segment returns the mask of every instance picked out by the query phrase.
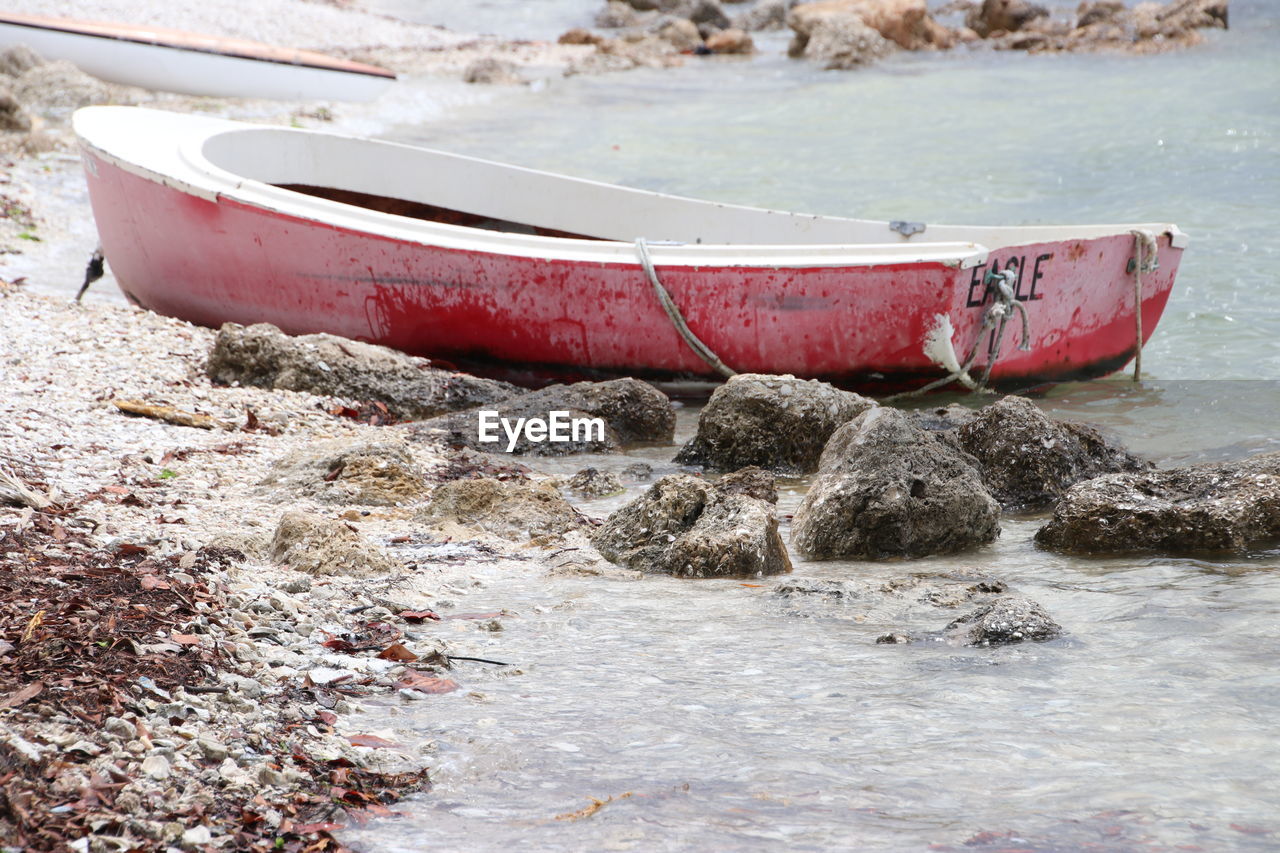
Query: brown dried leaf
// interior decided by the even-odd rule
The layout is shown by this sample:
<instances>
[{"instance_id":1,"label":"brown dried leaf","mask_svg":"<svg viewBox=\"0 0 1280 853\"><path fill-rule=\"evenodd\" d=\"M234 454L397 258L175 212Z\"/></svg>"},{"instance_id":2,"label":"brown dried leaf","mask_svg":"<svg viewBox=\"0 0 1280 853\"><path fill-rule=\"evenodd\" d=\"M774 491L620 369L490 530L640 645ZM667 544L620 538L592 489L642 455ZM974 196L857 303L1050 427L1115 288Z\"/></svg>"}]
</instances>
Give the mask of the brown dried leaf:
<instances>
[{"instance_id":1,"label":"brown dried leaf","mask_svg":"<svg viewBox=\"0 0 1280 853\"><path fill-rule=\"evenodd\" d=\"M0 700L0 710L17 707L23 704L38 695L44 690L44 686L43 682L37 681L18 690L6 697Z\"/></svg>"},{"instance_id":2,"label":"brown dried leaf","mask_svg":"<svg viewBox=\"0 0 1280 853\"><path fill-rule=\"evenodd\" d=\"M375 735L366 734L347 735L347 740L354 746L373 748L398 748L400 745Z\"/></svg>"},{"instance_id":3,"label":"brown dried leaf","mask_svg":"<svg viewBox=\"0 0 1280 853\"><path fill-rule=\"evenodd\" d=\"M414 661L418 659L418 656L411 652L400 643L393 643L379 653L377 657L381 659L402 662Z\"/></svg>"},{"instance_id":4,"label":"brown dried leaf","mask_svg":"<svg viewBox=\"0 0 1280 853\"><path fill-rule=\"evenodd\" d=\"M406 610L397 614L398 617L411 622L420 622L426 619L440 621L442 617L431 611L410 611Z\"/></svg>"},{"instance_id":5,"label":"brown dried leaf","mask_svg":"<svg viewBox=\"0 0 1280 853\"><path fill-rule=\"evenodd\" d=\"M397 689L410 689L429 694L443 694L459 690L460 686L453 680L432 677L410 670L398 681L393 685Z\"/></svg>"}]
</instances>

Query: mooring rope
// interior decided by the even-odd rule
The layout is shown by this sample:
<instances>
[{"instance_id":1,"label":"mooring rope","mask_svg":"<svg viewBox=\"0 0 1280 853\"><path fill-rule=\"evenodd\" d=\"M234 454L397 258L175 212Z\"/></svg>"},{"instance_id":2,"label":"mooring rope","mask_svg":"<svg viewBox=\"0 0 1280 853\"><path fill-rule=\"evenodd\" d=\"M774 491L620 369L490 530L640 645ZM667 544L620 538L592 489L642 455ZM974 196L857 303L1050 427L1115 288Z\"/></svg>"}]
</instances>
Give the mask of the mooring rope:
<instances>
[{"instance_id":1,"label":"mooring rope","mask_svg":"<svg viewBox=\"0 0 1280 853\"><path fill-rule=\"evenodd\" d=\"M1030 351L1030 321L1025 306L1014 297L1019 274L1009 270L995 273L988 272L985 283L994 285L997 299L985 313L972 345L963 363L949 370L948 375L916 389L890 396L884 400L888 401L919 396L957 381L974 392L981 393L991 393L987 386L993 366L1000 356L1005 330L1010 314L1016 310L1022 317L1021 339L1018 350ZM969 373L980 347L983 336L993 328L995 332L988 347L988 360L981 377L975 381ZM948 338L946 345L951 346Z\"/></svg>"},{"instance_id":2,"label":"mooring rope","mask_svg":"<svg viewBox=\"0 0 1280 853\"><path fill-rule=\"evenodd\" d=\"M723 363L719 357L690 330L679 308L659 279L650 256L645 238L636 238L635 244L641 264L665 312L686 344L707 364L723 376L730 378L738 374Z\"/></svg>"},{"instance_id":3,"label":"mooring rope","mask_svg":"<svg viewBox=\"0 0 1280 853\"><path fill-rule=\"evenodd\" d=\"M1138 382L1141 378L1141 366L1143 342L1142 305L1142 273L1158 270L1158 246L1154 235L1144 230L1137 229L1130 232L1135 238L1135 257L1133 262L1135 305L1135 331L1136 337L1133 381Z\"/></svg>"}]
</instances>

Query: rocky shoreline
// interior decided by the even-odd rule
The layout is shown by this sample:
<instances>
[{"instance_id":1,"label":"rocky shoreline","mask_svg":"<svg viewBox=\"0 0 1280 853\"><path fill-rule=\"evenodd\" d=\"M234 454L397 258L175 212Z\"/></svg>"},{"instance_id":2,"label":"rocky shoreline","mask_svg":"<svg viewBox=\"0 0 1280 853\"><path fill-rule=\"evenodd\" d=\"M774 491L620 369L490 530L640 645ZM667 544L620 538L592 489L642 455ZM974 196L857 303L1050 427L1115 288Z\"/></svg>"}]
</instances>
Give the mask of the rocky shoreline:
<instances>
[{"instance_id":1,"label":"rocky shoreline","mask_svg":"<svg viewBox=\"0 0 1280 853\"><path fill-rule=\"evenodd\" d=\"M793 570L777 511L773 470L816 477L791 524L792 548L808 559L900 559L965 550L998 537L1001 512L1052 509L1040 544L1068 552L1221 553L1280 538L1280 473L1273 453L1239 463L1157 471L1089 427L1051 420L1024 398L1008 397L981 408L900 411L816 382L742 375L719 387L680 457L685 472L662 477L607 518L589 518L564 497L646 485L648 466L630 466L620 479L589 467L565 482L536 471L547 444L522 446L511 454L478 451L476 412L488 405L532 416L562 407L604 419L611 437L606 446L565 445L560 452L610 452L640 443L670 446L674 414L665 395L633 379L531 391L458 374L391 351L327 336L287 337L267 327L204 329L135 309L76 305L4 284L0 300L9 330L0 348L0 505L0 580L5 586L0 654L0 836L25 849L341 849L331 833L354 821L392 814L395 799L428 785L426 758L348 722L365 697L398 695L404 703L462 690L482 701L483 682L522 674L496 650L506 613L460 614L455 599L486 571L640 578L646 573L756 579ZM876 642L991 646L1056 639L1071 630L997 578L922 576L882 583L869 561L866 578L840 582L785 579L774 590L787 607L868 607L905 597L951 613L945 626L905 625ZM825 437L811 434L817 408L832 413Z\"/></svg>"}]
</instances>

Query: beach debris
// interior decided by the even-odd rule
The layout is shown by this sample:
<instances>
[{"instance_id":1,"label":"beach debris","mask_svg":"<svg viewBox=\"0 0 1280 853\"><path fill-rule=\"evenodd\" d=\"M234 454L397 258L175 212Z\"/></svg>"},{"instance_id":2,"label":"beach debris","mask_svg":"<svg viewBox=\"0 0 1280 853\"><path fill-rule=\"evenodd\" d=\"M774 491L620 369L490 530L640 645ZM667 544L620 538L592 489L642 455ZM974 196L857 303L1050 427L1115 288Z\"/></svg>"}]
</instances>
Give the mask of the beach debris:
<instances>
[{"instance_id":1,"label":"beach debris","mask_svg":"<svg viewBox=\"0 0 1280 853\"><path fill-rule=\"evenodd\" d=\"M376 749L385 748L391 748L395 749L402 748L402 745L376 735L368 734L353 734L345 737L354 746Z\"/></svg>"},{"instance_id":2,"label":"beach debris","mask_svg":"<svg viewBox=\"0 0 1280 853\"><path fill-rule=\"evenodd\" d=\"M51 499L25 482L14 473L0 465L0 505L23 506L39 511L49 508L53 503Z\"/></svg>"},{"instance_id":3,"label":"beach debris","mask_svg":"<svg viewBox=\"0 0 1280 853\"><path fill-rule=\"evenodd\" d=\"M794 516L791 543L803 554L814 559L914 557L957 552L993 541L999 534L999 505L987 491L974 460L916 425L911 417L896 409L878 406L839 428L830 438L820 460L818 475Z\"/></svg>"},{"instance_id":4,"label":"beach debris","mask_svg":"<svg viewBox=\"0 0 1280 853\"><path fill-rule=\"evenodd\" d=\"M750 493L763 491L759 479L772 476L759 470L738 479L730 478L724 489L683 473L661 478L641 496L612 514L592 537L593 545L609 561L635 569L686 577L748 577L789 572L792 566L779 532L774 504Z\"/></svg>"},{"instance_id":5,"label":"beach debris","mask_svg":"<svg viewBox=\"0 0 1280 853\"><path fill-rule=\"evenodd\" d=\"M399 563L345 522L299 511L289 511L283 514L271 541L270 554L273 561L287 565L292 569L314 575L339 575L362 576L392 573L401 567Z\"/></svg>"},{"instance_id":6,"label":"beach debris","mask_svg":"<svg viewBox=\"0 0 1280 853\"><path fill-rule=\"evenodd\" d=\"M297 449L274 463L260 484L285 489L294 494L313 498L329 503L375 506L394 506L412 503L425 497L428 487L425 475L417 464L407 443L398 436L384 439L339 439L311 444Z\"/></svg>"},{"instance_id":7,"label":"beach debris","mask_svg":"<svg viewBox=\"0 0 1280 853\"><path fill-rule=\"evenodd\" d=\"M701 465L710 470L731 471L748 466L758 466L777 473L802 474L815 471L827 440L838 427L877 405L875 401L816 380L801 380L789 375L738 374L717 388L699 416L697 434L677 454L674 461L683 465Z\"/></svg>"},{"instance_id":8,"label":"beach debris","mask_svg":"<svg viewBox=\"0 0 1280 853\"><path fill-rule=\"evenodd\" d=\"M468 534L482 533L515 542L543 544L560 540L564 535L590 526L590 521L565 500L551 483L505 482L492 478L452 480L438 486L427 503L415 516L415 521L454 538L470 538Z\"/></svg>"},{"instance_id":9,"label":"beach debris","mask_svg":"<svg viewBox=\"0 0 1280 853\"><path fill-rule=\"evenodd\" d=\"M405 671L393 687L398 690L406 690L435 695L449 693L460 689L460 685L451 679L436 677L424 674L412 669Z\"/></svg>"},{"instance_id":10,"label":"beach debris","mask_svg":"<svg viewBox=\"0 0 1280 853\"><path fill-rule=\"evenodd\" d=\"M555 816L555 820L562 821L576 821L591 817L598 812L608 804L626 799L633 796L633 792L626 792L615 797L611 795L602 800L589 796L590 804L578 810L561 814Z\"/></svg>"},{"instance_id":11,"label":"beach debris","mask_svg":"<svg viewBox=\"0 0 1280 853\"><path fill-rule=\"evenodd\" d=\"M509 384L433 367L429 360L407 355L388 348L325 334L290 337L268 323L246 327L229 323L220 328L205 369L214 382L307 392L352 400L379 401L398 419L428 418L445 412L498 403L522 392Z\"/></svg>"},{"instance_id":12,"label":"beach debris","mask_svg":"<svg viewBox=\"0 0 1280 853\"><path fill-rule=\"evenodd\" d=\"M110 402L122 413L158 420L175 425L204 429L233 429L232 425L208 415L181 410L168 405L151 403L135 399L115 399Z\"/></svg>"},{"instance_id":13,"label":"beach debris","mask_svg":"<svg viewBox=\"0 0 1280 853\"><path fill-rule=\"evenodd\" d=\"M1280 453L1271 452L1236 461L1133 473L1108 474L1082 482L1069 489L1055 506L1052 519L1036 533L1036 543L1047 549L1072 554L1109 554L1142 553L1185 554L1246 551L1249 547L1280 539Z\"/></svg>"}]
</instances>

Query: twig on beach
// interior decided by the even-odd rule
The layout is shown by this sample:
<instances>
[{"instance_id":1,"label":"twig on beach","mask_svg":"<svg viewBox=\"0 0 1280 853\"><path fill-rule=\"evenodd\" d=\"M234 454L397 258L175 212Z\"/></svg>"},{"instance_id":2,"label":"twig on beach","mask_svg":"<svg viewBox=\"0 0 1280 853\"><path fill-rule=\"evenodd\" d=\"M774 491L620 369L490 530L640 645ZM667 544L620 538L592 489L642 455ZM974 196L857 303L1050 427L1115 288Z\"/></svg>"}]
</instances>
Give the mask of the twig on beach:
<instances>
[{"instance_id":1,"label":"twig on beach","mask_svg":"<svg viewBox=\"0 0 1280 853\"><path fill-rule=\"evenodd\" d=\"M603 800L593 798L589 798L592 804L576 811L562 814L556 816L554 820L559 820L574 821L584 819L592 816L609 803L622 800L633 796L633 792L626 792L616 797L610 796Z\"/></svg>"},{"instance_id":2,"label":"twig on beach","mask_svg":"<svg viewBox=\"0 0 1280 853\"><path fill-rule=\"evenodd\" d=\"M448 655L443 656L451 662L455 660L479 662L489 664L503 666L509 666L510 664L493 660L474 657L471 657Z\"/></svg>"},{"instance_id":3,"label":"twig on beach","mask_svg":"<svg viewBox=\"0 0 1280 853\"><path fill-rule=\"evenodd\" d=\"M0 504L7 504L30 507L38 511L46 510L52 503L48 498L32 489L14 475L0 469Z\"/></svg>"},{"instance_id":4,"label":"twig on beach","mask_svg":"<svg viewBox=\"0 0 1280 853\"><path fill-rule=\"evenodd\" d=\"M162 421L175 425L207 429L231 429L230 425L208 415L183 411L170 406L153 404L138 400L126 400L116 399L111 402L119 410L127 414L140 416Z\"/></svg>"}]
</instances>

